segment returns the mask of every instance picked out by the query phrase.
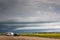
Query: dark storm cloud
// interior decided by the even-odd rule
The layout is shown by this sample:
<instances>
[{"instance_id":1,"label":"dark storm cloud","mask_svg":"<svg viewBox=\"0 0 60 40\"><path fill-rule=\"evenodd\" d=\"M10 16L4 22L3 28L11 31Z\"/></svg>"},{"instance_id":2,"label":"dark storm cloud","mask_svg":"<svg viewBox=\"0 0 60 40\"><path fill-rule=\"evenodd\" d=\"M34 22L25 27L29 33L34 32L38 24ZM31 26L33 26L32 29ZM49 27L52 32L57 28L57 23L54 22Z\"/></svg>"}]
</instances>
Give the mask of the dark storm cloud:
<instances>
[{"instance_id":1,"label":"dark storm cloud","mask_svg":"<svg viewBox=\"0 0 60 40\"><path fill-rule=\"evenodd\" d=\"M50 26L49 23L51 23L55 25L54 23L55 23L55 21L59 21L60 22L60 0L0 0L0 23L1 21L6 21L6 22L41 22L41 23L48 23L46 25L48 24L49 26L46 27L46 28L48 27L49 29ZM27 29L30 29L31 25L28 26L28 25L23 25L23 26L22 25L6 25L6 24L0 24L0 28L1 30L6 30L7 31L7 30L12 30L13 31L13 30L21 30L21 29L24 29L24 27L26 27L25 29L27 28ZM39 26L38 28L41 27ZM43 22L41 22L42 20ZM58 24L60 24L59 22ZM34 27L32 27L34 29ZM20 27L21 29L19 29ZM53 23L54 20L54 23ZM36 26L36 25L33 25ZM59 25L56 25L59 26ZM45 21L45 22L44 21ZM29 23L28 23L29 24ZM45 24L44 25L45 25ZM42 26L41 26L42 27ZM22 27L22 28L21 27ZM55 27L56 28L56 27ZM58 27L59 28L59 27Z\"/></svg>"},{"instance_id":2,"label":"dark storm cloud","mask_svg":"<svg viewBox=\"0 0 60 40\"><path fill-rule=\"evenodd\" d=\"M28 27L39 27L37 26L41 27L44 27L44 23L51 23L49 22L0 22L0 30L13 30L17 28L21 28Z\"/></svg>"}]
</instances>

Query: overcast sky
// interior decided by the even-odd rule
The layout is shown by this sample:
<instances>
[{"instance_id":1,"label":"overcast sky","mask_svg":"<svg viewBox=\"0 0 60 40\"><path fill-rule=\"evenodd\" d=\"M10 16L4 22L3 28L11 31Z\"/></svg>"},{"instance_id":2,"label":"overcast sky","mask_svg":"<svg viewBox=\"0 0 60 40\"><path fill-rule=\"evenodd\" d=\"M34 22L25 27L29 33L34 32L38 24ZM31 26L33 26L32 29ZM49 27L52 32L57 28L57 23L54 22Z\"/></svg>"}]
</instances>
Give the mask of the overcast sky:
<instances>
[{"instance_id":1,"label":"overcast sky","mask_svg":"<svg viewBox=\"0 0 60 40\"><path fill-rule=\"evenodd\" d=\"M33 20L37 21L39 21L43 20L43 21L47 20L51 21L49 20L60 20L60 0L0 0L0 21L10 20L13 19L17 19L17 21L20 21L21 18L21 20L25 21L29 19L29 21L33 21ZM25 20L23 20L23 19L24 19ZM38 20L35 20L36 19ZM31 19L32 19L32 20L31 20Z\"/></svg>"},{"instance_id":2,"label":"overcast sky","mask_svg":"<svg viewBox=\"0 0 60 40\"><path fill-rule=\"evenodd\" d=\"M47 24L45 23L45 24L39 24L40 26L34 27L33 26L32 27L30 26L30 27L28 27L29 25L28 26L27 25L24 25L24 27L21 28L21 27L14 27L14 28L12 27L14 24L10 27L11 24L6 25L5 23L4 26L6 26L6 27L3 27L1 28L1 25L0 25L0 28L1 30L7 30L10 29L10 30L13 29L13 30L22 30L22 29L56 29L56 28L60 30L59 28L60 28L60 0L0 0L0 21L14 21L14 22L40 22L40 21L50 21L51 23L48 23ZM53 21L58 21L57 23L53 22ZM17 25L15 24L15 26ZM58 31L57 29L56 31ZM55 31L55 30L52 30ZM43 25L41 26L41 25ZM9 27L7 28L7 27ZM52 21L52 22L51 21ZM19 24L20 25L20 24ZM35 24L34 25L35 25Z\"/></svg>"}]
</instances>

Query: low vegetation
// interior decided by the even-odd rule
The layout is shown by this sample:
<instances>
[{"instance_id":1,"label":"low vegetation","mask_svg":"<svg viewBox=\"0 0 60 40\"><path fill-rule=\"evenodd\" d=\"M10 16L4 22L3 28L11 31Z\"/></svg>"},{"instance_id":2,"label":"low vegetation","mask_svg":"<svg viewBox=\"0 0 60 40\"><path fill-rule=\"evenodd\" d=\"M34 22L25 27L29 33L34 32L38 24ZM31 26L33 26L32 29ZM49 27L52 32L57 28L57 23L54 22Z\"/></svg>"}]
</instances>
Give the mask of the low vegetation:
<instances>
[{"instance_id":1,"label":"low vegetation","mask_svg":"<svg viewBox=\"0 0 60 40\"><path fill-rule=\"evenodd\" d=\"M31 36L38 37L42 37L53 38L59 38L60 40L60 34L21 34L19 35L26 36Z\"/></svg>"},{"instance_id":2,"label":"low vegetation","mask_svg":"<svg viewBox=\"0 0 60 40\"><path fill-rule=\"evenodd\" d=\"M59 38L60 40L60 33L53 33L55 32L51 33L38 33L34 32L36 33L29 33L31 34L27 33L23 33L19 34L14 34L14 36L30 36L39 37L43 37L46 38L44 37L49 38ZM5 35L6 37L6 34L4 33L0 33L0 37L1 35Z\"/></svg>"}]
</instances>

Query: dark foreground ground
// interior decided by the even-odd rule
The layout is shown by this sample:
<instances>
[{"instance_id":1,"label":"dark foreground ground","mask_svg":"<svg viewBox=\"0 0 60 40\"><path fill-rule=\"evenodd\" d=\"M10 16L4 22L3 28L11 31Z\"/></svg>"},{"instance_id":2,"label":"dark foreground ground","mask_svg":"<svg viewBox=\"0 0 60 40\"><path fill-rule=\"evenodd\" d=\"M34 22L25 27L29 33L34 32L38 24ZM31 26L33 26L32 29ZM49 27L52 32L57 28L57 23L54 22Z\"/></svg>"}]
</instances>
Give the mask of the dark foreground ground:
<instances>
[{"instance_id":1,"label":"dark foreground ground","mask_svg":"<svg viewBox=\"0 0 60 40\"><path fill-rule=\"evenodd\" d=\"M60 40L60 39L58 39L46 38L37 37L33 37L23 36L0 36L0 40Z\"/></svg>"}]
</instances>

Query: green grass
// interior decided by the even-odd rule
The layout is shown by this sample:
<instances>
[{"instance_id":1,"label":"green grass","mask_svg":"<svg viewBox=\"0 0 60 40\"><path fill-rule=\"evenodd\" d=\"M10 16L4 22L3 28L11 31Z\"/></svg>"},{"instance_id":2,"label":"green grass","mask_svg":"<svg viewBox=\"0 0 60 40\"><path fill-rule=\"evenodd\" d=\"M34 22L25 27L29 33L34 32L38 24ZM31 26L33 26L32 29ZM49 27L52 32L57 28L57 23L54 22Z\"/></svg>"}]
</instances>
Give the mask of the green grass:
<instances>
[{"instance_id":1,"label":"green grass","mask_svg":"<svg viewBox=\"0 0 60 40\"><path fill-rule=\"evenodd\" d=\"M60 34L21 34L19 35L26 36L31 36L38 37L42 37L53 38L59 38L60 40Z\"/></svg>"}]
</instances>

